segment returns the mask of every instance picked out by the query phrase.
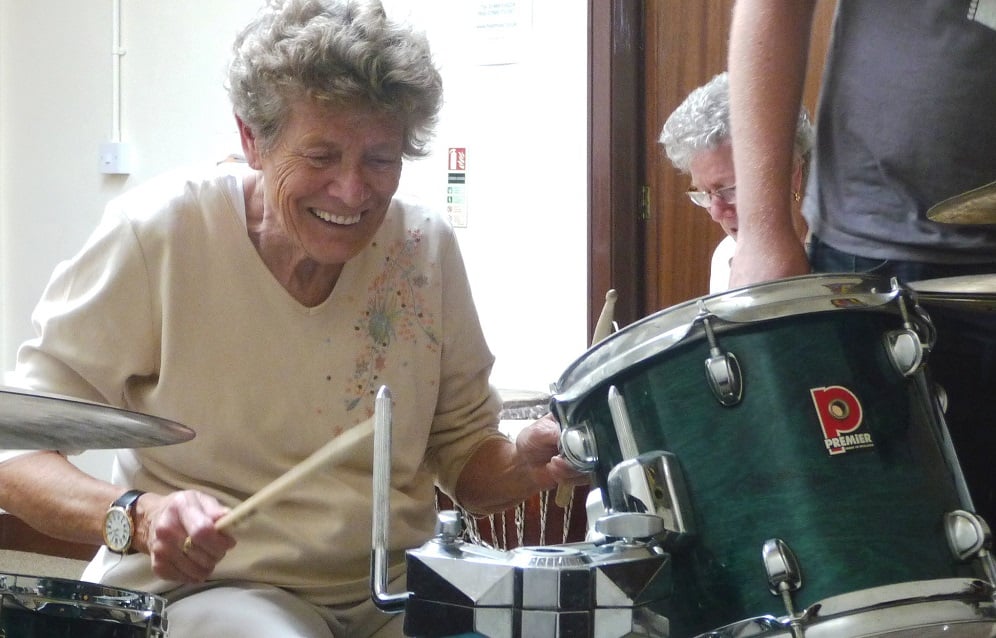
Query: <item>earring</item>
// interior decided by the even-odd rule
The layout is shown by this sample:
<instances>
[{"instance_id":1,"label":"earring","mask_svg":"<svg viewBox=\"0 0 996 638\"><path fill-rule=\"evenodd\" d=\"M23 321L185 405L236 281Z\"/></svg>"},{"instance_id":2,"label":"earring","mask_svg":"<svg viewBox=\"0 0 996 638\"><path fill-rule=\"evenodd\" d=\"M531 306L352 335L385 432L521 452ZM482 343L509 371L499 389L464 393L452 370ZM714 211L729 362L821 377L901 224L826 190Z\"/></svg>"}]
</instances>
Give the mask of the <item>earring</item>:
<instances>
[{"instance_id":1,"label":"earring","mask_svg":"<svg viewBox=\"0 0 996 638\"><path fill-rule=\"evenodd\" d=\"M794 191L792 197L793 197L793 201L797 203L800 202L802 197L800 192L798 191Z\"/></svg>"}]
</instances>

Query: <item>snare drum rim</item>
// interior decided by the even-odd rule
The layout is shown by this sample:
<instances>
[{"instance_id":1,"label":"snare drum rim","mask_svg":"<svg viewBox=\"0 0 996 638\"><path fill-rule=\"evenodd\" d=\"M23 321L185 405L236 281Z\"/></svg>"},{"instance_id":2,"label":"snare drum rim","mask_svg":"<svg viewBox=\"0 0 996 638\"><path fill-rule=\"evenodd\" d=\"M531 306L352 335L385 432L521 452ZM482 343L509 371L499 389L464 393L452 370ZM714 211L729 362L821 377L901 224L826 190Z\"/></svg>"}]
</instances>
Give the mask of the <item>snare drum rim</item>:
<instances>
[{"instance_id":1,"label":"snare drum rim","mask_svg":"<svg viewBox=\"0 0 996 638\"><path fill-rule=\"evenodd\" d=\"M895 287L889 278L861 273L841 273L837 274L811 274L771 281L698 298L661 310L629 325L596 344L569 366L553 386L552 406L562 424L571 423L574 410L589 394L619 374L655 357L685 341L702 338L703 332L695 319L703 312L718 319L711 325L717 335L740 324L760 322L799 315L835 311L879 310L893 303L906 289L901 286Z\"/></svg>"},{"instance_id":2,"label":"snare drum rim","mask_svg":"<svg viewBox=\"0 0 996 638\"><path fill-rule=\"evenodd\" d=\"M47 603L77 607L81 612L78 618L84 620L106 620L105 615L93 615L88 610L108 610L118 616L127 617L130 624L137 626L144 626L151 622L160 623L165 614L166 599L154 594L133 590L123 589L99 583L25 574L0 573L0 604L6 606L9 601L22 609L35 613L45 613L38 608ZM71 598L66 592L72 592Z\"/></svg>"}]
</instances>

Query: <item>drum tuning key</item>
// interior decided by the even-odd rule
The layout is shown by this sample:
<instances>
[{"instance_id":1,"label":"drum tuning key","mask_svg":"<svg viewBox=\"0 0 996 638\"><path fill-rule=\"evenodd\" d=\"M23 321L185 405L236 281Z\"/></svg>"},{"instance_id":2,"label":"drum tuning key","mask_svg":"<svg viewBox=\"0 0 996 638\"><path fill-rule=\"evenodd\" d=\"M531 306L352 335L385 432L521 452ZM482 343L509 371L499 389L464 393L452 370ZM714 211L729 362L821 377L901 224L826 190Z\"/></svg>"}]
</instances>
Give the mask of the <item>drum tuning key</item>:
<instances>
[{"instance_id":1,"label":"drum tuning key","mask_svg":"<svg viewBox=\"0 0 996 638\"><path fill-rule=\"evenodd\" d=\"M736 405L741 401L743 392L743 382L740 365L734 353L720 351L709 319L714 316L706 309L704 301L700 299L698 303L699 312L694 321L702 323L709 345L710 355L705 361L706 375L712 392L721 405L729 407Z\"/></svg>"}]
</instances>

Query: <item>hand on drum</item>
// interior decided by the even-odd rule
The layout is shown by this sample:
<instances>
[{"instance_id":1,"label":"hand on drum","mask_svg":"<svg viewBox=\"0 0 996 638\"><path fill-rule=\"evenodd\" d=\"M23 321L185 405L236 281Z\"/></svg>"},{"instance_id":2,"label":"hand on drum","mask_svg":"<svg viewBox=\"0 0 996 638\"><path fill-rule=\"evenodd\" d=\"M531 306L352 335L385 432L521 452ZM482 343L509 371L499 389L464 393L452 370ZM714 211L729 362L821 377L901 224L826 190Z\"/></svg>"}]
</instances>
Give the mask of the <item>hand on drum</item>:
<instances>
[{"instance_id":1,"label":"hand on drum","mask_svg":"<svg viewBox=\"0 0 996 638\"><path fill-rule=\"evenodd\" d=\"M210 576L217 564L236 543L235 539L227 533L215 529L215 522L230 510L213 498L200 492L189 490L163 496L145 493L139 501L136 525L150 555L153 572L163 579L185 583L202 582Z\"/></svg>"},{"instance_id":2,"label":"hand on drum","mask_svg":"<svg viewBox=\"0 0 996 638\"><path fill-rule=\"evenodd\" d=\"M533 480L541 490L548 490L556 487L560 484L571 486L589 483L588 475L577 471L559 454L560 427L551 415L546 415L521 431L515 441L517 455L524 463Z\"/></svg>"},{"instance_id":3,"label":"hand on drum","mask_svg":"<svg viewBox=\"0 0 996 638\"><path fill-rule=\"evenodd\" d=\"M763 281L807 274L811 271L804 247L789 224L782 237L766 236L760 241L752 241L742 233L738 234L735 252L731 262L730 287L732 289Z\"/></svg>"}]
</instances>

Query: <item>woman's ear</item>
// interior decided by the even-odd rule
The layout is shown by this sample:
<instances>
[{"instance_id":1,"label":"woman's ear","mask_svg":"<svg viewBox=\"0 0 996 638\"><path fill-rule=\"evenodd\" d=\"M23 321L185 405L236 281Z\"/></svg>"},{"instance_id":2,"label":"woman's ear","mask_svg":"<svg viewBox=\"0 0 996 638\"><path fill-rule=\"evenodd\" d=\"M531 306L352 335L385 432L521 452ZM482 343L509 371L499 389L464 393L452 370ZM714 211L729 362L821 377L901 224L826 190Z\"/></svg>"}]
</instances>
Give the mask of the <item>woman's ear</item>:
<instances>
[{"instance_id":1,"label":"woman's ear","mask_svg":"<svg viewBox=\"0 0 996 638\"><path fill-rule=\"evenodd\" d=\"M247 162L250 167L257 170L261 170L260 155L256 138L251 128L237 115L235 117L240 136L242 148Z\"/></svg>"}]
</instances>

